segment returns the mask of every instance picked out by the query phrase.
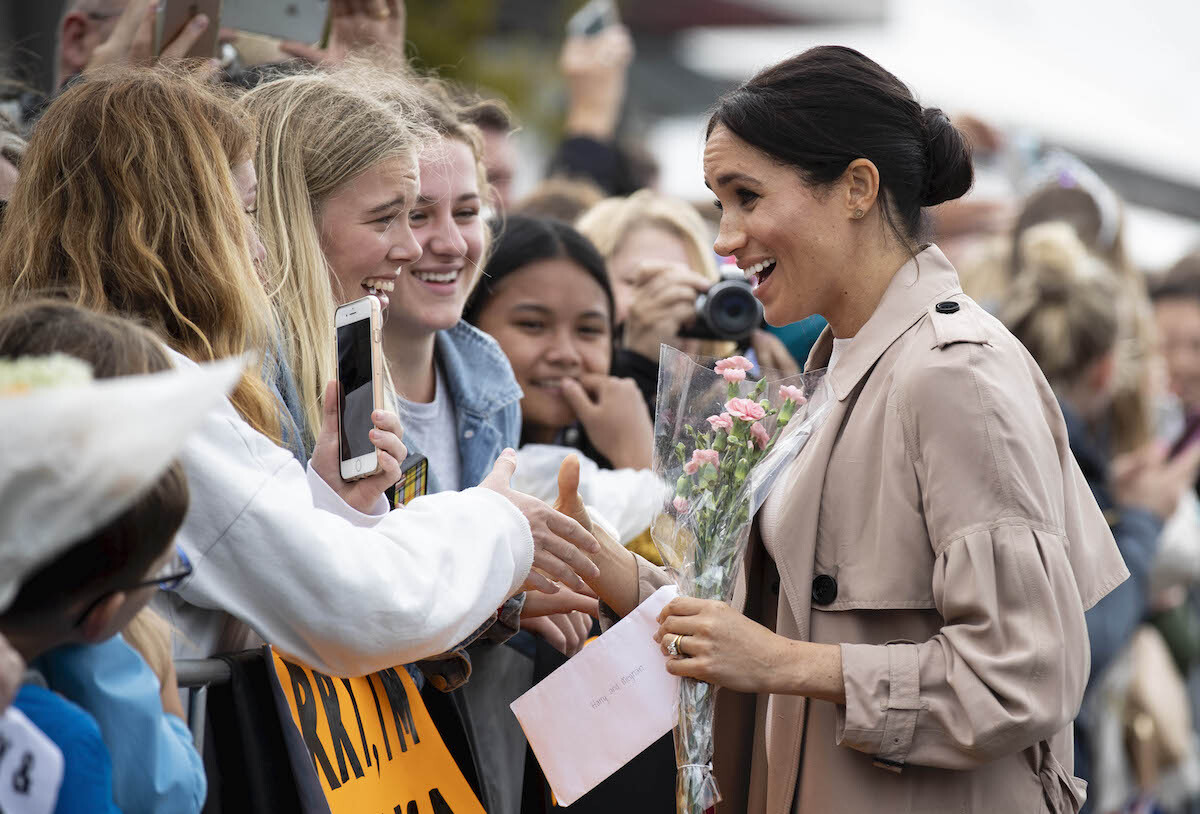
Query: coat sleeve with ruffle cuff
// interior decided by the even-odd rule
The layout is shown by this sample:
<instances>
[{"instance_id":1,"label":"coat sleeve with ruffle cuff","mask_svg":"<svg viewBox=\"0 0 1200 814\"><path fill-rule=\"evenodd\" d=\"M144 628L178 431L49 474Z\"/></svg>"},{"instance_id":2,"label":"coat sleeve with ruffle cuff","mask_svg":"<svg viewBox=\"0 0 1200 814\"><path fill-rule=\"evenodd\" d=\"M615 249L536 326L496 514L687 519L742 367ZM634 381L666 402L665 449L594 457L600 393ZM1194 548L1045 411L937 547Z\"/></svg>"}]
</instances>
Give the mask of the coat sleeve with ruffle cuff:
<instances>
[{"instance_id":1,"label":"coat sleeve with ruffle cuff","mask_svg":"<svg viewBox=\"0 0 1200 814\"><path fill-rule=\"evenodd\" d=\"M933 591L944 625L936 635L924 643L892 642L885 645L843 644L841 650L846 703L837 710L836 743L873 755L878 766L900 772L906 764L968 770L996 758L1016 753L1047 739L1069 725L1079 708L1088 675L1087 637L1081 601L1066 552L1064 536L1020 522L1010 522L972 531L949 543L935 561Z\"/></svg>"}]
</instances>

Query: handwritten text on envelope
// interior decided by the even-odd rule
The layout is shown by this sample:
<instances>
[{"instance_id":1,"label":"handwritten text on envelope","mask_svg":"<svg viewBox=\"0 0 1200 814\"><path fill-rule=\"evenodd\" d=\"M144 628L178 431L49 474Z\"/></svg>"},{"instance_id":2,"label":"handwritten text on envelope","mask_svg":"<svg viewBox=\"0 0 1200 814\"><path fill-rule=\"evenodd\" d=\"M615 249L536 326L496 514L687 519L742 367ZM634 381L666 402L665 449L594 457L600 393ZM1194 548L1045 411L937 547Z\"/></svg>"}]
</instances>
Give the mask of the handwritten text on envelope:
<instances>
[{"instance_id":1,"label":"handwritten text on envelope","mask_svg":"<svg viewBox=\"0 0 1200 814\"><path fill-rule=\"evenodd\" d=\"M679 679L665 671L666 658L652 637L658 628L657 615L678 592L675 586L662 587L629 615L511 704L560 806L570 805L676 726Z\"/></svg>"}]
</instances>

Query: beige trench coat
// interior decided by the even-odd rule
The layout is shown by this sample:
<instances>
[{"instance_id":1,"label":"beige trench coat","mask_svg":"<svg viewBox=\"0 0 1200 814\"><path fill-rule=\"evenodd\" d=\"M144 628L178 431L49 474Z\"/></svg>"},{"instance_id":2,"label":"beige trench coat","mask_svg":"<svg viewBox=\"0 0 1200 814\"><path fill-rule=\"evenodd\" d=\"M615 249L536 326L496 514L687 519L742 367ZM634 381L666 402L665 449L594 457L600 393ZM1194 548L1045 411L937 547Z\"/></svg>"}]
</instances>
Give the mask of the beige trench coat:
<instances>
[{"instance_id":1,"label":"beige trench coat","mask_svg":"<svg viewBox=\"0 0 1200 814\"><path fill-rule=\"evenodd\" d=\"M876 310L828 375L835 401L827 419L779 481L757 517L734 606L788 638L841 645L847 701L844 706L792 696L749 696L722 689L717 702L715 771L724 797L718 813L896 814L1077 812L1085 785L1073 777L1072 722L1083 696L1090 658L1083 612L1128 576L1109 530L1071 453L1058 404L1034 360L1002 325L962 293L956 271L934 245L898 272ZM667 580L662 573L640 560L642 599ZM808 369L825 366L833 340L827 329L814 347Z\"/></svg>"}]
</instances>

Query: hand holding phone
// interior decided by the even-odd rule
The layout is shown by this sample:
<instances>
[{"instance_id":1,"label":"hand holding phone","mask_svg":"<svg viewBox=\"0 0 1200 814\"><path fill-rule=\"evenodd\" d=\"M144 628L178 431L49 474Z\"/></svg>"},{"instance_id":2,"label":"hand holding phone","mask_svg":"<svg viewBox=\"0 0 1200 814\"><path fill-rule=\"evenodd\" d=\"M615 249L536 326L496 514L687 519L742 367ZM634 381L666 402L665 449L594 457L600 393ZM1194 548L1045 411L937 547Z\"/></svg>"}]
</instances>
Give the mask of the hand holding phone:
<instances>
[{"instance_id":1,"label":"hand holding phone","mask_svg":"<svg viewBox=\"0 0 1200 814\"><path fill-rule=\"evenodd\" d=\"M377 48L403 57L406 40L406 6L403 0L344 0L330 4L329 15L321 45L313 45L314 40L308 37L291 37L280 44L281 51L314 64L338 65L354 53ZM231 2L247 3L252 0L225 0ZM305 0L310 5L316 0Z\"/></svg>"},{"instance_id":2,"label":"hand holding phone","mask_svg":"<svg viewBox=\"0 0 1200 814\"><path fill-rule=\"evenodd\" d=\"M222 8L222 0L159 0L154 42L154 53L161 58L212 58L216 55Z\"/></svg>"},{"instance_id":3,"label":"hand holding phone","mask_svg":"<svg viewBox=\"0 0 1200 814\"><path fill-rule=\"evenodd\" d=\"M310 466L345 503L361 512L373 513L382 495L401 478L401 466L408 455L402 441L403 431L399 416L383 408L382 387L381 307L375 297L364 297L336 309L334 318L337 338L338 379L328 383L325 391L322 428L316 442Z\"/></svg>"},{"instance_id":4,"label":"hand holding phone","mask_svg":"<svg viewBox=\"0 0 1200 814\"><path fill-rule=\"evenodd\" d=\"M218 29L218 17L209 17L202 9L191 17L183 18L180 24L170 29L173 33L164 39L160 34L161 15L165 13L165 7L160 7L152 0L132 0L122 12L109 37L94 50L84 72L113 64L151 64L156 57L168 59L190 56L213 56ZM201 53L211 37L211 47L207 54ZM219 0L215 0L216 7L219 11Z\"/></svg>"},{"instance_id":5,"label":"hand holding phone","mask_svg":"<svg viewBox=\"0 0 1200 814\"><path fill-rule=\"evenodd\" d=\"M628 69L634 54L633 42L627 29L618 22L613 9L611 14L605 13L602 2L598 8L590 3L573 18L560 58L560 67L568 89L568 106L565 127L567 134L588 136L601 140L611 139L615 134L625 96Z\"/></svg>"},{"instance_id":6,"label":"hand holding phone","mask_svg":"<svg viewBox=\"0 0 1200 814\"><path fill-rule=\"evenodd\" d=\"M341 306L335 310L339 390L338 397L338 411L340 474L343 480L350 481L377 474L380 470L377 452L370 435L374 427L372 413L383 409L381 333L382 320L380 303L375 297L367 296Z\"/></svg>"}]
</instances>

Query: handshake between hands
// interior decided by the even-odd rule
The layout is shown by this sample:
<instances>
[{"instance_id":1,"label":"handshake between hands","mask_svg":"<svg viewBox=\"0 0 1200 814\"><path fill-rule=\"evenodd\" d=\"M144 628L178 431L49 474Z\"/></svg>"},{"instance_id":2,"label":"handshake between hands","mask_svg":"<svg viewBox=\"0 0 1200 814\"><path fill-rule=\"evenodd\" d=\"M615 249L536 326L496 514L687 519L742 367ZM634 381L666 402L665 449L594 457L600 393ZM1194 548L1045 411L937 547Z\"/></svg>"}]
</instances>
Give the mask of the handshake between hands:
<instances>
[{"instance_id":1,"label":"handshake between hands","mask_svg":"<svg viewBox=\"0 0 1200 814\"><path fill-rule=\"evenodd\" d=\"M564 461L559 474L559 497L553 508L537 498L511 489L511 481L516 469L516 452L507 448L479 487L498 492L517 508L529 523L534 545L533 567L521 589L529 593L522 614L522 626L540 634L566 655L572 655L583 645L598 610L597 596L587 583L600 577L600 570L593 558L603 550L597 535L608 545L620 545L593 526L579 494L579 461L572 455ZM311 467L348 505L364 513L371 513L383 492L400 479L402 461L407 457L400 418L391 411L375 411L370 441L379 449L380 473L348 483L340 478L336 382L331 382L327 388L322 430L314 448Z\"/></svg>"}]
</instances>

